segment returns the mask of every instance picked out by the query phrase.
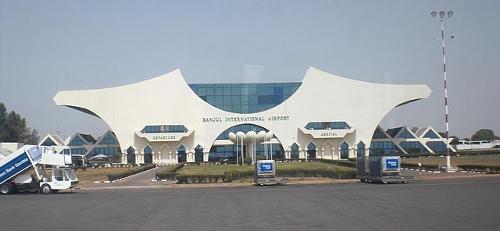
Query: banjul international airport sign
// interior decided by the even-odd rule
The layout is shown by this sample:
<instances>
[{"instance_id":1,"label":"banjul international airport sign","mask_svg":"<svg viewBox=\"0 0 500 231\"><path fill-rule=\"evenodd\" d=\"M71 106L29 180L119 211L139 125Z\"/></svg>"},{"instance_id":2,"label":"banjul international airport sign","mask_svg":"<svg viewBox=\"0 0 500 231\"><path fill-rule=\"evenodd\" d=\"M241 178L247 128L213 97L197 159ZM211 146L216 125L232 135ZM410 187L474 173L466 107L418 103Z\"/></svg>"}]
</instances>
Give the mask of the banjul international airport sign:
<instances>
[{"instance_id":1,"label":"banjul international airport sign","mask_svg":"<svg viewBox=\"0 0 500 231\"><path fill-rule=\"evenodd\" d=\"M219 117L203 117L202 120L203 123L213 123L232 122L254 122L261 121L259 122L270 121L288 121L291 117L287 115L279 115L277 116L270 116L266 117L262 116L239 116Z\"/></svg>"}]
</instances>

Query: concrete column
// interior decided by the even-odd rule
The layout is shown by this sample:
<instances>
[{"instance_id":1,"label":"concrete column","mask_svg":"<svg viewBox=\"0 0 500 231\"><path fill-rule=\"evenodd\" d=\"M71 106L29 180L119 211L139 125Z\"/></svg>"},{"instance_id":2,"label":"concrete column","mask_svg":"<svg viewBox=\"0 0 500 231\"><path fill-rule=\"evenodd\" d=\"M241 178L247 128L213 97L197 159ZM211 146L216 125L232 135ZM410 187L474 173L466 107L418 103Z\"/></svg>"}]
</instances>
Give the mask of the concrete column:
<instances>
[{"instance_id":1,"label":"concrete column","mask_svg":"<svg viewBox=\"0 0 500 231\"><path fill-rule=\"evenodd\" d=\"M305 159L307 154L307 150L305 149L300 149L299 152L299 159Z\"/></svg>"},{"instance_id":2,"label":"concrete column","mask_svg":"<svg viewBox=\"0 0 500 231\"><path fill-rule=\"evenodd\" d=\"M121 158L121 162L122 164L126 164L127 162L127 154L122 153Z\"/></svg>"},{"instance_id":3,"label":"concrete column","mask_svg":"<svg viewBox=\"0 0 500 231\"><path fill-rule=\"evenodd\" d=\"M189 162L194 162L194 153L192 152L187 152L186 155L186 161Z\"/></svg>"},{"instance_id":4,"label":"concrete column","mask_svg":"<svg viewBox=\"0 0 500 231\"><path fill-rule=\"evenodd\" d=\"M203 160L204 162L208 162L209 158L209 152L203 152Z\"/></svg>"}]
</instances>

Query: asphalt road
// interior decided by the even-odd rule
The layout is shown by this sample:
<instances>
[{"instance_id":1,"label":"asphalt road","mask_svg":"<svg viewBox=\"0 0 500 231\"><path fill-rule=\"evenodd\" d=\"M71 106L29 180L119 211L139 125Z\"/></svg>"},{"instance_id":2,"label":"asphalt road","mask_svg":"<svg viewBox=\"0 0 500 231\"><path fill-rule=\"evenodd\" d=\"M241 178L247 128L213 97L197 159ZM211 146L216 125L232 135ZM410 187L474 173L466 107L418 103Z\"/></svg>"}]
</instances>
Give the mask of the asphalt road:
<instances>
[{"instance_id":1,"label":"asphalt road","mask_svg":"<svg viewBox=\"0 0 500 231\"><path fill-rule=\"evenodd\" d=\"M500 208L500 177L479 179L455 180L408 184L382 185L355 183L346 184L272 187L209 188L195 189L142 189L81 191L70 193L47 195L23 194L0 196L0 230L205 230L385 230L498 230L500 226L498 215Z\"/></svg>"}]
</instances>

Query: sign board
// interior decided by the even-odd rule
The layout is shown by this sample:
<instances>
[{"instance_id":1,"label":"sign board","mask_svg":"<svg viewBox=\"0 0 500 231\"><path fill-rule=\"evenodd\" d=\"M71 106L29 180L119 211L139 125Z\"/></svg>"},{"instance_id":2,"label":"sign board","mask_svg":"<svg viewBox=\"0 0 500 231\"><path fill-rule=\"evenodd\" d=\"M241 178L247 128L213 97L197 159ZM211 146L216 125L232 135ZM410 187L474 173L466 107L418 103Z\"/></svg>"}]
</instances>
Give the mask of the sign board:
<instances>
[{"instance_id":1,"label":"sign board","mask_svg":"<svg viewBox=\"0 0 500 231\"><path fill-rule=\"evenodd\" d=\"M31 162L26 151L18 156L2 165L0 168L0 185L14 176L32 166Z\"/></svg>"},{"instance_id":2,"label":"sign board","mask_svg":"<svg viewBox=\"0 0 500 231\"><path fill-rule=\"evenodd\" d=\"M261 160L257 161L257 174L258 176L271 175L275 175L275 161L273 160Z\"/></svg>"},{"instance_id":3,"label":"sign board","mask_svg":"<svg viewBox=\"0 0 500 231\"><path fill-rule=\"evenodd\" d=\"M386 172L399 172L400 170L400 157L398 156L384 156L386 157L382 157L383 171Z\"/></svg>"}]
</instances>

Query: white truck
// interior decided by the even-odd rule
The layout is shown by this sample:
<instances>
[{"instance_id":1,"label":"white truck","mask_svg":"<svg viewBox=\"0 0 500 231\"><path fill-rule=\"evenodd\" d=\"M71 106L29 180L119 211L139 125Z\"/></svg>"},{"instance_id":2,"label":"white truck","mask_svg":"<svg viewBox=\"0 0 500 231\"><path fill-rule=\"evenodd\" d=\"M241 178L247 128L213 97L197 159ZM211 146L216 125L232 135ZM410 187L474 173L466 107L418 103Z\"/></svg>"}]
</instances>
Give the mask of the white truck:
<instances>
[{"instance_id":1,"label":"white truck","mask_svg":"<svg viewBox=\"0 0 500 231\"><path fill-rule=\"evenodd\" d=\"M73 170L67 166L71 164L71 156L57 153L54 148L31 145L25 145L20 149L0 160L0 194L7 194L24 191L37 192L47 194L61 190L73 188L79 182ZM50 179L47 175L47 171L50 167ZM29 173L34 173L33 175Z\"/></svg>"}]
</instances>

